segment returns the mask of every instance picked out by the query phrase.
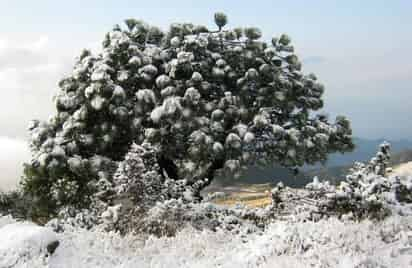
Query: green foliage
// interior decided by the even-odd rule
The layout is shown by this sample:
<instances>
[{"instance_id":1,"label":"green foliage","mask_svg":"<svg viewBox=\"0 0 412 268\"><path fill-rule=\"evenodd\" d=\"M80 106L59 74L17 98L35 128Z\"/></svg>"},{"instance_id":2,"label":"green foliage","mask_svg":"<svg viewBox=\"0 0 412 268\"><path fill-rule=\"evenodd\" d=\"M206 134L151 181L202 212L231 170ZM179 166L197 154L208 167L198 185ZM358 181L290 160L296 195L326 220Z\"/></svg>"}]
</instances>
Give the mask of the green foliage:
<instances>
[{"instance_id":1,"label":"green foliage","mask_svg":"<svg viewBox=\"0 0 412 268\"><path fill-rule=\"evenodd\" d=\"M213 170L222 169L237 174L246 166L258 163L276 163L290 168L326 160L329 153L349 151L353 148L349 120L340 116L333 124L325 117L314 113L323 106L322 96L325 89L315 76L302 73L300 60L294 53L290 38L285 35L272 39L272 43L261 42L261 31L254 27L225 30L221 29L227 24L227 16L218 12L214 17L219 31L210 31L204 26L199 26L188 23L173 23L166 33L139 20L127 19L125 29L118 25L104 37L101 54L94 55L89 51L83 51L77 61L71 74L59 81L59 90L55 97L56 113L46 122L34 121L30 128L33 161L25 166L24 192L31 195L42 211L54 211L59 207L72 204L87 204L87 195L99 189L100 185L110 184L118 161L123 159L132 142L139 145L145 142L152 144L169 168L166 172L171 177L170 170L176 170L175 176L191 184L213 180Z\"/></svg>"},{"instance_id":2,"label":"green foliage","mask_svg":"<svg viewBox=\"0 0 412 268\"><path fill-rule=\"evenodd\" d=\"M24 166L24 179L22 182L23 195L31 200L30 205L32 208L29 217L32 218L48 218L52 217L58 208L64 205L70 205L77 208L81 208L86 207L90 201L91 194L95 191L94 186L88 183L96 176L92 174L86 169L83 172L81 176L80 176L65 168L54 168L36 167L32 165L26 164Z\"/></svg>"},{"instance_id":3,"label":"green foliage","mask_svg":"<svg viewBox=\"0 0 412 268\"><path fill-rule=\"evenodd\" d=\"M48 209L43 209L39 207L37 203L33 202L32 196L26 194L20 190L15 190L4 193L0 192L0 215L12 215L16 219L29 219L35 222L40 223L45 223L49 216L47 213Z\"/></svg>"},{"instance_id":4,"label":"green foliage","mask_svg":"<svg viewBox=\"0 0 412 268\"><path fill-rule=\"evenodd\" d=\"M218 12L219 13L215 13L214 18L216 24L219 28L220 29L226 25L228 21L227 18L227 17L224 13Z\"/></svg>"}]
</instances>

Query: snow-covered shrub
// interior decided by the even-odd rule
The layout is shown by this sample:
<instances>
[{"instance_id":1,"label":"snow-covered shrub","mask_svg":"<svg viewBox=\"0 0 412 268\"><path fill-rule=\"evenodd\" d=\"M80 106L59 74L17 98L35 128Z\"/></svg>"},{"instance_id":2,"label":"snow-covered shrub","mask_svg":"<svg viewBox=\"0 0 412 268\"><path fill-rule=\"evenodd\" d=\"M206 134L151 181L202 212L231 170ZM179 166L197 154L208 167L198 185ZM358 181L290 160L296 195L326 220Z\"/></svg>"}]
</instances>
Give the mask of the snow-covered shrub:
<instances>
[{"instance_id":1,"label":"snow-covered shrub","mask_svg":"<svg viewBox=\"0 0 412 268\"><path fill-rule=\"evenodd\" d=\"M165 179L161 176L160 169L157 163L156 152L150 144L145 143L141 146L136 144L132 144L131 148L126 155L124 160L120 162L113 178L114 195L114 199L127 201L130 202L133 207L138 206L142 208L147 208L153 206L156 202L160 202L166 199L164 195L164 188L163 184Z\"/></svg>"},{"instance_id":2,"label":"snow-covered shrub","mask_svg":"<svg viewBox=\"0 0 412 268\"><path fill-rule=\"evenodd\" d=\"M95 202L87 212L83 210L73 211L63 210L58 221L52 224L56 230L63 228L66 224L89 228L94 224L103 224L106 230L116 230L122 233L135 232L141 232L159 235L171 235L188 225L197 228L203 228L214 229L218 226L227 229L240 224L246 219L257 223L263 221L264 217L252 216L257 213L245 208L234 210L205 203L198 203L200 197L200 190L204 188L201 181L190 183L185 179L170 179L166 173L162 173L157 161L157 149L148 143L143 143L141 146L133 143L124 160L119 163L118 168L114 175L112 183L107 189L107 193L101 193L95 196ZM229 225L225 225L227 221L226 217L237 218ZM88 219L87 223L78 220ZM106 197L104 199L98 198L102 196ZM84 213L89 217L85 218ZM96 204L100 204L99 208Z\"/></svg>"},{"instance_id":3,"label":"snow-covered shrub","mask_svg":"<svg viewBox=\"0 0 412 268\"><path fill-rule=\"evenodd\" d=\"M33 204L33 200L29 196L25 195L19 190L16 190L8 192L0 192L0 215L12 215L16 219L24 219L31 218L36 212L36 208Z\"/></svg>"},{"instance_id":4,"label":"snow-covered shrub","mask_svg":"<svg viewBox=\"0 0 412 268\"><path fill-rule=\"evenodd\" d=\"M266 208L248 208L243 206L229 207L206 202L197 203L189 202L185 202L181 199L170 199L163 202L159 202L143 214L139 211L135 210L124 218L123 224L117 224L115 228L123 233L140 233L150 234L158 236L173 236L178 232L189 226L199 230L210 230L215 231L219 229L228 231L237 232L241 229L251 232L263 230L267 224L271 219L270 214L270 210Z\"/></svg>"},{"instance_id":5,"label":"snow-covered shrub","mask_svg":"<svg viewBox=\"0 0 412 268\"><path fill-rule=\"evenodd\" d=\"M356 162L345 179L336 186L331 185L327 182L320 182L317 178L305 187L311 191L311 197L318 200L318 207L325 213L336 214L340 216L346 214L353 218L382 218L388 215L395 208L401 204L412 202L412 178L399 178L401 177L386 174L387 166L390 159L390 145L384 141L376 155L367 164Z\"/></svg>"},{"instance_id":6,"label":"snow-covered shrub","mask_svg":"<svg viewBox=\"0 0 412 268\"><path fill-rule=\"evenodd\" d=\"M185 179L173 179L169 177L167 173L162 170L159 165L161 161L160 151L155 147L148 143L144 143L140 145L133 143L124 160L120 162L116 171L113 177L112 190L114 192L110 201L116 203L118 200L130 202L134 207L137 206L145 210L151 207L155 204L170 199L181 199L185 202L193 202L200 200L200 190L203 189L203 181L199 180L194 182L190 182Z\"/></svg>"},{"instance_id":7,"label":"snow-covered shrub","mask_svg":"<svg viewBox=\"0 0 412 268\"><path fill-rule=\"evenodd\" d=\"M92 200L88 207L89 208L80 208L72 206L65 206L59 209L59 211L57 215L46 223L47 226L51 227L54 231L59 232L65 231L68 227L72 228L76 228L91 229L105 222L101 216L104 211L107 210L108 206L106 203L96 200Z\"/></svg>"},{"instance_id":8,"label":"snow-covered shrub","mask_svg":"<svg viewBox=\"0 0 412 268\"><path fill-rule=\"evenodd\" d=\"M345 117L337 117L333 124L324 116L313 113L322 107L324 87L313 74L303 74L301 64L287 35L283 35L267 43L261 40L261 30L253 27L248 28L224 29L228 18L219 12L214 18L219 30L213 30L187 23L174 23L166 33L141 21L132 19L126 20L124 28L117 25L105 36L100 54L83 51L77 60L72 72L60 81L59 90L55 97L56 112L47 122L33 121L30 127L31 146L33 154L33 161L25 166L24 191L33 196L47 213L55 211L57 207L68 205L87 206L91 195L98 190L102 177L109 181L115 170L116 162L123 160L131 144L151 143L159 151L157 162L162 174L166 174L170 179L182 181L195 192L207 186L213 179L216 170L223 169L236 175L246 166L255 163L276 162L284 166L293 168L318 161L325 161L329 153L350 151L353 147L349 122ZM66 188L70 193L61 194Z\"/></svg>"},{"instance_id":9,"label":"snow-covered shrub","mask_svg":"<svg viewBox=\"0 0 412 268\"><path fill-rule=\"evenodd\" d=\"M36 249L30 258L20 258L18 263L13 262L13 267L57 267L61 268L88 267L110 268L115 267L131 268L140 267L235 267L242 268L259 267L306 268L321 267L325 268L342 267L409 267L411 261L412 231L412 217L394 215L380 222L365 220L361 222L344 222L335 218L324 219L316 222L310 221L302 222L277 220L270 224L262 231L248 233L249 228L239 228L239 232L219 230L215 232L207 230L198 231L193 228L185 228L173 237L157 237L141 234L124 236L114 232L104 232L97 228L90 230L71 228L56 235L60 243L54 254L45 259ZM15 248L12 239L9 244L2 239L0 245L9 257ZM8 217L0 217L0 228L15 221ZM13 239L13 235L22 236L21 232L7 233ZM0 258L0 263L7 262L10 258Z\"/></svg>"}]
</instances>

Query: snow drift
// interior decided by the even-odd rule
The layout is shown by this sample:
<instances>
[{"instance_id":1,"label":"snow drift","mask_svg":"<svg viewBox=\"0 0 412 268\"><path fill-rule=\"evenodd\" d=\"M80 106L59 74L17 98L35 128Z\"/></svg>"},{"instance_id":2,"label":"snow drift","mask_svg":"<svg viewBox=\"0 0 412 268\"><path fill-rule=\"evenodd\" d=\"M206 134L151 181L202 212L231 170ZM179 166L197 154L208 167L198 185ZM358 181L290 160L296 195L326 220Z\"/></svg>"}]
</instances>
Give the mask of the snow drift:
<instances>
[{"instance_id":1,"label":"snow drift","mask_svg":"<svg viewBox=\"0 0 412 268\"><path fill-rule=\"evenodd\" d=\"M27 223L13 223L7 224L0 229L0 236L1 240L0 247L0 267L24 267L28 261L29 263L34 259L38 259L41 257L47 257L48 254L53 252L59 243L56 234L48 228L38 226L32 223L25 222Z\"/></svg>"}]
</instances>

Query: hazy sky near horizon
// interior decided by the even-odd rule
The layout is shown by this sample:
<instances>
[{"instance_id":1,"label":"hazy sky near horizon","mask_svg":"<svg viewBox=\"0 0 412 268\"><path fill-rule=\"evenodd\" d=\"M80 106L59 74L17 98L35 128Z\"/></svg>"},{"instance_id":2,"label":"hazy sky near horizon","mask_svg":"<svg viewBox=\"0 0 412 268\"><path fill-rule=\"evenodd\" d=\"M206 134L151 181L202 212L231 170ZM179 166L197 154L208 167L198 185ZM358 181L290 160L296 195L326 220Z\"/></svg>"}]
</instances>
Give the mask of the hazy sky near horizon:
<instances>
[{"instance_id":1,"label":"hazy sky near horizon","mask_svg":"<svg viewBox=\"0 0 412 268\"><path fill-rule=\"evenodd\" d=\"M347 115L353 123L354 135L367 138L412 139L412 27L412 1L357 0L335 1L331 0L293 1L231 1L219 0L197 1L137 1L105 1L91 0L51 1L47 0L31 1L10 1L0 0L0 142L0 149L7 148L1 144L10 140L2 137L25 140L27 122L33 118L46 119L53 111L52 97L56 90L56 85L60 78L69 71L82 48L91 48L98 51L104 35L115 23L120 23L126 18L135 17L165 29L173 22L191 22L213 27L213 13L221 10L229 16L229 26L256 26L261 27L265 40L285 32L291 36L298 54L303 60L303 71L314 72L325 85L325 110L332 118L337 114ZM2 154L10 154L3 150Z\"/></svg>"}]
</instances>

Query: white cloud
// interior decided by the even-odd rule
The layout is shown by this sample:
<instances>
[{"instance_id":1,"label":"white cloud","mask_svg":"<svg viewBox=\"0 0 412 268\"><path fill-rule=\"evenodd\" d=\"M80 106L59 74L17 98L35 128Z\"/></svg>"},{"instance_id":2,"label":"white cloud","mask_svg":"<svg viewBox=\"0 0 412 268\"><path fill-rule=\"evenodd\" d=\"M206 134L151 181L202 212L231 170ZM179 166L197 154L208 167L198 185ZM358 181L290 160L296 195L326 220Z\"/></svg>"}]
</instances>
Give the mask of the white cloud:
<instances>
[{"instance_id":1,"label":"white cloud","mask_svg":"<svg viewBox=\"0 0 412 268\"><path fill-rule=\"evenodd\" d=\"M39 35L38 37L25 40L15 38L1 39L5 37L0 36L0 90L1 94L0 103L0 135L25 137L26 131L26 127L28 122L32 119L45 119L52 113L53 109L52 97L56 91L58 81L69 71L73 61L70 49L63 47L57 47L47 35Z\"/></svg>"},{"instance_id":2,"label":"white cloud","mask_svg":"<svg viewBox=\"0 0 412 268\"><path fill-rule=\"evenodd\" d=\"M48 36L44 35L45 36L40 36L38 40L35 41L31 44L27 46L26 47L27 50L34 51L43 51L47 48L49 44L49 40Z\"/></svg>"},{"instance_id":3,"label":"white cloud","mask_svg":"<svg viewBox=\"0 0 412 268\"><path fill-rule=\"evenodd\" d=\"M29 150L28 145L24 140L14 139L0 136L0 176L0 190L4 190L3 191L12 189L16 187L22 175L23 167L23 163L30 160L30 154Z\"/></svg>"},{"instance_id":4,"label":"white cloud","mask_svg":"<svg viewBox=\"0 0 412 268\"><path fill-rule=\"evenodd\" d=\"M30 155L28 145L24 138L27 132L26 127L29 121L34 118L46 119L52 112L52 105L51 98L56 87L58 81L69 66L65 52L53 48L48 36L43 35L29 40L19 40L11 38L5 40L0 38L0 92L1 92L0 105L0 190L8 190L14 188L17 184L22 175L22 163L30 160ZM20 137L18 138L8 138L10 137Z\"/></svg>"},{"instance_id":5,"label":"white cloud","mask_svg":"<svg viewBox=\"0 0 412 268\"><path fill-rule=\"evenodd\" d=\"M26 139L28 122L33 119L46 119L54 112L52 97L56 90L58 81L69 71L74 62L74 59L78 54L84 40L70 42L69 40L58 40L42 34L38 36L20 34L13 36L0 35L0 143L0 190L7 190L16 186L22 175L22 163L30 160L30 154Z\"/></svg>"},{"instance_id":6,"label":"white cloud","mask_svg":"<svg viewBox=\"0 0 412 268\"><path fill-rule=\"evenodd\" d=\"M7 43L6 40L1 40L0 38L0 53L7 47Z\"/></svg>"}]
</instances>

